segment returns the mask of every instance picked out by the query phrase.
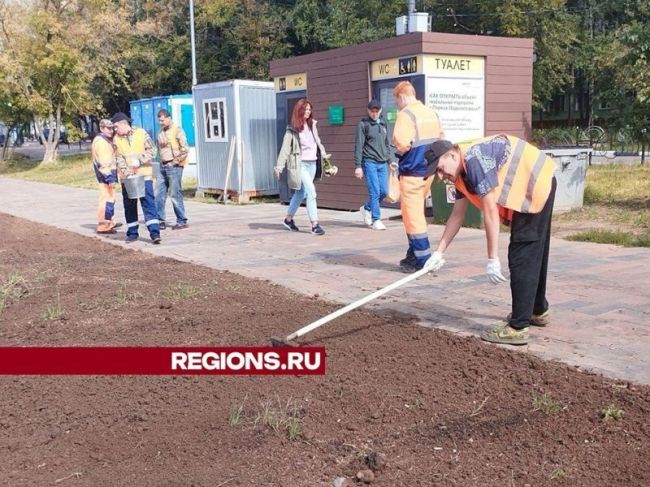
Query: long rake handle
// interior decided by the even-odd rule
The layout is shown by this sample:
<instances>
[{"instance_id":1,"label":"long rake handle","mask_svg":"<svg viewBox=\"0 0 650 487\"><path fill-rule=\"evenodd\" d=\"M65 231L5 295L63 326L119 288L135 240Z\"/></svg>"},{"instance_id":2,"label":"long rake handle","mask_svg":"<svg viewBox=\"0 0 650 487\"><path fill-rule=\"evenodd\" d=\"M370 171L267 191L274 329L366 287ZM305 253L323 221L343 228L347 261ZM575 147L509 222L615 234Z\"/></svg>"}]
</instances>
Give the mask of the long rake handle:
<instances>
[{"instance_id":1,"label":"long rake handle","mask_svg":"<svg viewBox=\"0 0 650 487\"><path fill-rule=\"evenodd\" d=\"M354 302L349 304L342 308L300 329L286 337L286 340L289 341L302 336L319 327L367 303L431 271L431 269L423 268L377 291Z\"/></svg>"}]
</instances>

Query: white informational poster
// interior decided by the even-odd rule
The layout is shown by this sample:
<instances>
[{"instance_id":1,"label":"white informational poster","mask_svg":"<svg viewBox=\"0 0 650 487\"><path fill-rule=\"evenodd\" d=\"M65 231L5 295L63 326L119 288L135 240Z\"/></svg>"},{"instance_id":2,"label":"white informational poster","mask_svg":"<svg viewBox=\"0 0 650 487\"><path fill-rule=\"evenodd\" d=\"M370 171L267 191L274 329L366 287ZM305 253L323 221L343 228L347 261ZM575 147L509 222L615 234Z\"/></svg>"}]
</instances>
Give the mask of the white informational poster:
<instances>
[{"instance_id":1,"label":"white informational poster","mask_svg":"<svg viewBox=\"0 0 650 487\"><path fill-rule=\"evenodd\" d=\"M456 143L477 138L483 137L485 132L485 62L483 58L474 57L426 55L423 60L426 77L426 104L438 113L446 138Z\"/></svg>"},{"instance_id":2,"label":"white informational poster","mask_svg":"<svg viewBox=\"0 0 650 487\"><path fill-rule=\"evenodd\" d=\"M427 106L435 110L439 115L446 138L455 143L477 138L483 137L484 133L485 104L484 85L484 79L435 78L430 76L427 80Z\"/></svg>"}]
</instances>

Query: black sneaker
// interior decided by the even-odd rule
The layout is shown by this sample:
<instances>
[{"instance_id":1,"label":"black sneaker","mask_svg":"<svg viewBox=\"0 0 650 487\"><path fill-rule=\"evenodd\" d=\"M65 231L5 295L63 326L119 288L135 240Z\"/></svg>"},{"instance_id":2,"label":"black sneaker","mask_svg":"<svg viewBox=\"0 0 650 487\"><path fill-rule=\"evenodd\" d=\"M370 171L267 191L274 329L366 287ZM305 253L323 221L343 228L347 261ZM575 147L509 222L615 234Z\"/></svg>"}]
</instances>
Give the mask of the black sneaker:
<instances>
[{"instance_id":1,"label":"black sneaker","mask_svg":"<svg viewBox=\"0 0 650 487\"><path fill-rule=\"evenodd\" d=\"M318 235L320 236L325 234L325 232L319 224L315 225L317 226L312 227L311 232L314 235Z\"/></svg>"},{"instance_id":2,"label":"black sneaker","mask_svg":"<svg viewBox=\"0 0 650 487\"><path fill-rule=\"evenodd\" d=\"M416 266L417 260L414 256L408 256L401 260L400 259L399 265L402 266L409 266L414 267Z\"/></svg>"},{"instance_id":3,"label":"black sneaker","mask_svg":"<svg viewBox=\"0 0 650 487\"><path fill-rule=\"evenodd\" d=\"M186 223L180 223L173 226L172 225L172 230L179 230L188 228L190 226Z\"/></svg>"},{"instance_id":4,"label":"black sneaker","mask_svg":"<svg viewBox=\"0 0 650 487\"><path fill-rule=\"evenodd\" d=\"M166 223L164 222L160 222L159 225L160 230L164 230L168 227L166 227Z\"/></svg>"},{"instance_id":5,"label":"black sneaker","mask_svg":"<svg viewBox=\"0 0 650 487\"><path fill-rule=\"evenodd\" d=\"M293 219L291 220L290 221L285 218L283 221L283 225L287 230L292 231L298 232L300 230L299 229L295 224L294 220Z\"/></svg>"},{"instance_id":6,"label":"black sneaker","mask_svg":"<svg viewBox=\"0 0 650 487\"><path fill-rule=\"evenodd\" d=\"M139 237L137 236L127 236L125 239L125 243L132 243L138 240Z\"/></svg>"},{"instance_id":7,"label":"black sneaker","mask_svg":"<svg viewBox=\"0 0 650 487\"><path fill-rule=\"evenodd\" d=\"M415 264L408 261L408 259L402 259L402 261L400 261L399 267L402 272L407 273L413 273L419 270L419 269Z\"/></svg>"},{"instance_id":8,"label":"black sneaker","mask_svg":"<svg viewBox=\"0 0 650 487\"><path fill-rule=\"evenodd\" d=\"M156 237L152 237L152 243L157 245L161 243L162 240L160 236L154 236Z\"/></svg>"}]
</instances>

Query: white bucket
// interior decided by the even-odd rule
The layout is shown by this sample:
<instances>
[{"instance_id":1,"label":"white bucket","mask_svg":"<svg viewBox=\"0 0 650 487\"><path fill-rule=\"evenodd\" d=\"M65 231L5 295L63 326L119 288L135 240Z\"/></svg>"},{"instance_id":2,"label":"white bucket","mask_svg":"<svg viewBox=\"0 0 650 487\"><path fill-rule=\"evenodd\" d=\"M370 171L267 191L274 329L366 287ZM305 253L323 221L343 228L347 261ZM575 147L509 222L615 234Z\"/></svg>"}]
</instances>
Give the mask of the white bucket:
<instances>
[{"instance_id":1,"label":"white bucket","mask_svg":"<svg viewBox=\"0 0 650 487\"><path fill-rule=\"evenodd\" d=\"M122 186L126 191L129 199L137 199L141 198L145 196L145 180L143 175L132 175L122 181Z\"/></svg>"}]
</instances>

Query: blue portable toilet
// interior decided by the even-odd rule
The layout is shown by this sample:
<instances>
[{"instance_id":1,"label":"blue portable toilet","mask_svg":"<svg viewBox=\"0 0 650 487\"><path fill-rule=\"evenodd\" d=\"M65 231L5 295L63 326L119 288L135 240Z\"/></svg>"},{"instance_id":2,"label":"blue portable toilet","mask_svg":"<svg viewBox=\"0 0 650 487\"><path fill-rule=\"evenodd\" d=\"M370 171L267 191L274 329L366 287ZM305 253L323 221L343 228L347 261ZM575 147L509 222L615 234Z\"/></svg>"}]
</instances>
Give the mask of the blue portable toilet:
<instances>
[{"instance_id":1,"label":"blue portable toilet","mask_svg":"<svg viewBox=\"0 0 650 487\"><path fill-rule=\"evenodd\" d=\"M161 109L165 109L170 113L174 123L182 127L185 131L190 149L188 158L188 162L183 173L184 178L196 177L195 129L194 124L194 110L192 97L191 93L175 95L161 96L130 101L130 113L133 125L145 129L155 143L160 129L157 118L158 113Z\"/></svg>"}]
</instances>

